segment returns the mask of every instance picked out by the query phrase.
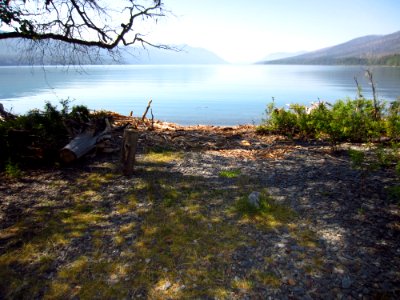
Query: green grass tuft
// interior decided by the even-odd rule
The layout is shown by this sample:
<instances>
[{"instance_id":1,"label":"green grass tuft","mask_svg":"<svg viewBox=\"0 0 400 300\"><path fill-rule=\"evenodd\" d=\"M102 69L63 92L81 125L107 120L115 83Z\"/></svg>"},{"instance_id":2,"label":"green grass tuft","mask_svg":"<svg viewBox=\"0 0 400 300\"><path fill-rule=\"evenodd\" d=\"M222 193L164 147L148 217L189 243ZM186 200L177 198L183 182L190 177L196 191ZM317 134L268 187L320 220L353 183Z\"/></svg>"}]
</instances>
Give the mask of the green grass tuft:
<instances>
[{"instance_id":1,"label":"green grass tuft","mask_svg":"<svg viewBox=\"0 0 400 300\"><path fill-rule=\"evenodd\" d=\"M259 208L253 205L248 201L248 195L243 196L238 199L235 203L233 207L233 211L240 215L244 219L253 221L258 225L264 226L268 228L273 228L287 225L296 218L296 213L289 207L285 205L277 203L266 191L263 191L260 196Z\"/></svg>"},{"instance_id":2,"label":"green grass tuft","mask_svg":"<svg viewBox=\"0 0 400 300\"><path fill-rule=\"evenodd\" d=\"M239 169L236 169L232 170L225 170L220 172L219 175L220 177L225 178L236 178L240 176L241 172Z\"/></svg>"},{"instance_id":3,"label":"green grass tuft","mask_svg":"<svg viewBox=\"0 0 400 300\"><path fill-rule=\"evenodd\" d=\"M151 151L145 155L144 159L142 159L146 162L157 163L169 163L169 162L181 160L183 158L183 154L182 152L164 151Z\"/></svg>"},{"instance_id":4,"label":"green grass tuft","mask_svg":"<svg viewBox=\"0 0 400 300\"><path fill-rule=\"evenodd\" d=\"M15 163L8 162L5 168L5 172L6 176L11 178L18 179L22 177L23 173L21 169L19 168L18 164L13 164Z\"/></svg>"}]
</instances>

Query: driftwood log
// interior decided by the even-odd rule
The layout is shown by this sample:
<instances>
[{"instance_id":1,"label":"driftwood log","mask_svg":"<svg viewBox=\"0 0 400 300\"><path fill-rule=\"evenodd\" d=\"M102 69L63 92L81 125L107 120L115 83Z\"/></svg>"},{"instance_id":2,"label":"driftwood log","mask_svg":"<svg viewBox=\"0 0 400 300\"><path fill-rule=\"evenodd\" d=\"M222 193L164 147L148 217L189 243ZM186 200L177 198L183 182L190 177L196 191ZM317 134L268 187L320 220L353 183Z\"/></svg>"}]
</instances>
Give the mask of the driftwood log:
<instances>
[{"instance_id":1,"label":"driftwood log","mask_svg":"<svg viewBox=\"0 0 400 300\"><path fill-rule=\"evenodd\" d=\"M126 176L130 176L133 174L135 159L137 145L138 139L138 131L132 128L128 128L124 130L123 141L123 143L121 151L121 157L122 173Z\"/></svg>"},{"instance_id":2,"label":"driftwood log","mask_svg":"<svg viewBox=\"0 0 400 300\"><path fill-rule=\"evenodd\" d=\"M69 142L60 152L60 156L61 160L65 163L70 163L83 156L89 152L96 147L97 142L99 141L101 137L108 133L111 129L110 123L109 123L108 119L105 119L106 124L106 128L101 132L95 135L93 129L90 129L78 135Z\"/></svg>"},{"instance_id":3,"label":"driftwood log","mask_svg":"<svg viewBox=\"0 0 400 300\"><path fill-rule=\"evenodd\" d=\"M152 101L151 99L148 103L147 107L146 107L145 111L142 116L141 121L144 122L147 114L151 106L152 102Z\"/></svg>"},{"instance_id":4,"label":"driftwood log","mask_svg":"<svg viewBox=\"0 0 400 300\"><path fill-rule=\"evenodd\" d=\"M0 103L0 119L8 120L13 119L17 118L16 117L16 116L6 111L5 111L4 107L2 103Z\"/></svg>"}]
</instances>

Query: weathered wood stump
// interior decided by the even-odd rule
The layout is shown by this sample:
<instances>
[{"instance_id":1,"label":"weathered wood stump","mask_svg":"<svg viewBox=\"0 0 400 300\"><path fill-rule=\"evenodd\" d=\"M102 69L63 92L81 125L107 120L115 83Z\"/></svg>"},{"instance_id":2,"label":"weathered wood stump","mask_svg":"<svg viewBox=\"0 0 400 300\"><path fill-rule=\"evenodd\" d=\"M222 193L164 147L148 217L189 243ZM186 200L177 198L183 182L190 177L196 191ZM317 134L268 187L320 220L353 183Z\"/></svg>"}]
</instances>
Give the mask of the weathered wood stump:
<instances>
[{"instance_id":1,"label":"weathered wood stump","mask_svg":"<svg viewBox=\"0 0 400 300\"><path fill-rule=\"evenodd\" d=\"M75 160L81 157L90 151L95 148L98 136L93 136L93 133L89 132L85 132L77 136L68 144L60 151L60 156L61 160L65 163L70 163Z\"/></svg>"},{"instance_id":2,"label":"weathered wood stump","mask_svg":"<svg viewBox=\"0 0 400 300\"><path fill-rule=\"evenodd\" d=\"M108 120L109 119L105 119L106 128L101 132L95 135L94 128L89 129L73 138L60 152L60 156L61 160L65 163L70 163L78 159L86 154L95 148L99 140L106 134L111 131L111 126Z\"/></svg>"},{"instance_id":3,"label":"weathered wood stump","mask_svg":"<svg viewBox=\"0 0 400 300\"><path fill-rule=\"evenodd\" d=\"M121 151L121 157L122 173L126 176L130 176L133 174L135 159L137 145L139 133L134 129L132 128L128 128L124 130L123 141L123 143Z\"/></svg>"},{"instance_id":4,"label":"weathered wood stump","mask_svg":"<svg viewBox=\"0 0 400 300\"><path fill-rule=\"evenodd\" d=\"M13 119L17 118L16 117L16 116L6 111L5 111L4 107L2 103L0 103L0 119L8 120Z\"/></svg>"}]
</instances>

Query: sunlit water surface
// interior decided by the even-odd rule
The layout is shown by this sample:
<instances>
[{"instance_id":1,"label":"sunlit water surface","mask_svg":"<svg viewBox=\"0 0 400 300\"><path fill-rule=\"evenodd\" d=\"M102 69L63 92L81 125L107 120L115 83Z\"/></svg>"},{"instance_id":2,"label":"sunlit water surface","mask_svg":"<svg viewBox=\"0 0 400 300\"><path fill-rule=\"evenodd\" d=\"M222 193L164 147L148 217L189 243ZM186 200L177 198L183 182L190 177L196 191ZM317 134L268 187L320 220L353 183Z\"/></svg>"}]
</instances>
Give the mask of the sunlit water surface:
<instances>
[{"instance_id":1,"label":"sunlit water surface","mask_svg":"<svg viewBox=\"0 0 400 300\"><path fill-rule=\"evenodd\" d=\"M197 124L229 125L258 123L262 120L266 105L274 98L277 105L282 106L291 103L309 104L321 100L332 102L338 99L353 98L357 95L354 77L358 78L366 97L371 97L371 88L365 76L365 67L357 66L291 66L247 65L204 65L200 66L186 65L173 66L135 65L133 66L86 66L77 69L71 68L67 70L61 67L0 67L0 101L7 109L17 113L24 113L31 109L43 107L46 101L57 104L60 100L70 98L74 105L83 104L94 110L106 109L128 115L132 111L135 116L141 116L149 100L153 100L152 109L156 119L188 125ZM375 78L379 99L394 101L400 94L400 68L382 67L370 67Z\"/></svg>"}]
</instances>

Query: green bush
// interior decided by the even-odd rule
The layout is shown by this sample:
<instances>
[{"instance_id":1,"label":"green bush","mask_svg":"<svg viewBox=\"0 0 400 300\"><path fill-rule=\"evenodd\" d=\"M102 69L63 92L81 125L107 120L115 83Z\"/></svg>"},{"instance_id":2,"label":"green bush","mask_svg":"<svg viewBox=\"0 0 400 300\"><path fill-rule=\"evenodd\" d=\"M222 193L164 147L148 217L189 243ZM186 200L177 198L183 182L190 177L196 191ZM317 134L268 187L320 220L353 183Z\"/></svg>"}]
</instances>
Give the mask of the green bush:
<instances>
[{"instance_id":1,"label":"green bush","mask_svg":"<svg viewBox=\"0 0 400 300\"><path fill-rule=\"evenodd\" d=\"M383 124L381 120L375 120L374 115L374 105L373 100L368 100L361 98L362 99L351 100L349 99L345 101L341 100L337 101L333 106L331 111L332 117L326 132L334 141L347 141L358 142L369 141L374 138L380 137L382 133Z\"/></svg>"},{"instance_id":2,"label":"green bush","mask_svg":"<svg viewBox=\"0 0 400 300\"><path fill-rule=\"evenodd\" d=\"M85 126L91 117L88 109L84 106L73 106L70 112L69 106L70 102L68 99L60 102L62 107L58 108L50 103L46 103L43 110L34 109L24 115L18 116L14 119L0 120L0 142L2 146L0 148L0 169L3 169L18 165L22 167L37 163L41 164L54 163L58 158L58 151L69 141L70 137L66 125L68 123L68 129Z\"/></svg>"},{"instance_id":3,"label":"green bush","mask_svg":"<svg viewBox=\"0 0 400 300\"><path fill-rule=\"evenodd\" d=\"M400 101L393 102L387 110L385 104L379 104L379 110L385 114L376 118L374 101L361 98L354 100L339 100L332 105L323 102L315 104L310 108L297 104L293 104L287 109L275 107L274 103L268 104L266 112L267 117L257 131L261 133L269 132L292 136L296 135L301 138L328 138L333 144L344 141L355 142L367 142L385 136L393 138L398 138L400 133Z\"/></svg>"},{"instance_id":4,"label":"green bush","mask_svg":"<svg viewBox=\"0 0 400 300\"><path fill-rule=\"evenodd\" d=\"M320 102L316 107L310 111L309 116L309 124L311 137L322 138L324 137L328 134L330 126L333 118L332 113L332 111L328 108L330 105L323 102Z\"/></svg>"},{"instance_id":5,"label":"green bush","mask_svg":"<svg viewBox=\"0 0 400 300\"><path fill-rule=\"evenodd\" d=\"M265 126L261 126L258 130L260 132L264 132L262 131L273 133L288 135L294 135L298 131L297 124L297 118L295 114L289 110L281 109L276 108L274 102L268 104L266 114L267 119L263 121Z\"/></svg>"},{"instance_id":6,"label":"green bush","mask_svg":"<svg viewBox=\"0 0 400 300\"><path fill-rule=\"evenodd\" d=\"M355 150L353 149L349 149L348 152L349 155L351 160L352 166L353 168L358 169L362 169L365 162L365 153L362 151Z\"/></svg>"},{"instance_id":7,"label":"green bush","mask_svg":"<svg viewBox=\"0 0 400 300\"><path fill-rule=\"evenodd\" d=\"M63 106L61 110L57 110L57 108L50 103L46 103L44 110L32 110L25 114L14 119L1 122L0 126L3 138L5 142L5 155L0 158L4 161L19 162L24 165L36 159L40 159L46 161L54 161L58 150L68 140L67 131L63 122L66 117L67 102L63 102Z\"/></svg>"},{"instance_id":8,"label":"green bush","mask_svg":"<svg viewBox=\"0 0 400 300\"><path fill-rule=\"evenodd\" d=\"M400 96L397 100L391 103L388 109L387 115L386 126L386 131L389 137L393 138L394 139L399 139L400 137Z\"/></svg>"}]
</instances>

